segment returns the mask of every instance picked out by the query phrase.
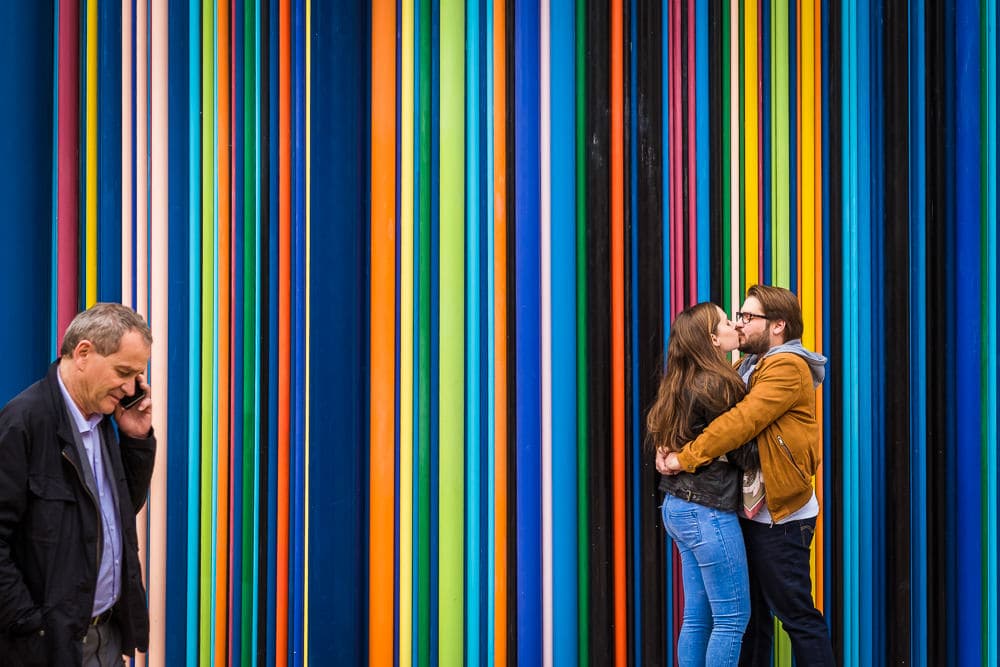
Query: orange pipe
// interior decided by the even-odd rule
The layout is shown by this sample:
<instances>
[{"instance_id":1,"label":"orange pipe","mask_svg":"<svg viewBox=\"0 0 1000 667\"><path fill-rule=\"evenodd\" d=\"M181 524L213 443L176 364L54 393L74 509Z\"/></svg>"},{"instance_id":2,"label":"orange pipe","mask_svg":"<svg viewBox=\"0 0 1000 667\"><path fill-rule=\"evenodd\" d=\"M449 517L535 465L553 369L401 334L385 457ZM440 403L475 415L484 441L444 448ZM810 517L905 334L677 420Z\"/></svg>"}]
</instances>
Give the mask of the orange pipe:
<instances>
[{"instance_id":1,"label":"orange pipe","mask_svg":"<svg viewBox=\"0 0 1000 667\"><path fill-rule=\"evenodd\" d=\"M394 361L395 355L395 163L396 0L376 0L372 6L371 87L371 340L370 356L370 494L369 665L390 666L393 661L394 603L394 463L395 431L393 407L395 399Z\"/></svg>"},{"instance_id":2,"label":"orange pipe","mask_svg":"<svg viewBox=\"0 0 1000 667\"><path fill-rule=\"evenodd\" d=\"M611 117L611 215L610 251L611 255L612 353L612 420L613 528L615 652L617 665L627 665L626 561L625 456L624 353L624 185L623 22L622 0L613 0L611 8L611 70L610 75Z\"/></svg>"},{"instance_id":3,"label":"orange pipe","mask_svg":"<svg viewBox=\"0 0 1000 667\"><path fill-rule=\"evenodd\" d=\"M290 0L281 0L279 10L279 236L279 298L278 422L277 527L276 582L276 617L275 640L276 666L283 667L287 664L288 646L288 607L289 477L290 421L291 278L291 168L290 161L291 145L290 114L291 110L290 65Z\"/></svg>"},{"instance_id":4,"label":"orange pipe","mask_svg":"<svg viewBox=\"0 0 1000 667\"><path fill-rule=\"evenodd\" d=\"M215 581L216 593L215 622L216 632L214 650L216 664L225 664L228 643L229 537L229 399L230 323L229 319L230 297L229 285L230 263L230 181L229 164L230 160L229 117L229 41L228 0L218 0L216 21L217 29L217 63L218 93L216 115L218 126L217 156L219 217L218 222L219 242L218 246L219 284L217 290L219 302L219 313L218 426L218 520L216 560L217 577Z\"/></svg>"},{"instance_id":5,"label":"orange pipe","mask_svg":"<svg viewBox=\"0 0 1000 667\"><path fill-rule=\"evenodd\" d=\"M507 320L506 316L507 288L506 117L505 0L495 0L493 21L494 75L494 240L495 379L495 492L496 496L495 517L495 560L494 665L507 664L507 513L508 509L507 486L508 482L507 471Z\"/></svg>"}]
</instances>

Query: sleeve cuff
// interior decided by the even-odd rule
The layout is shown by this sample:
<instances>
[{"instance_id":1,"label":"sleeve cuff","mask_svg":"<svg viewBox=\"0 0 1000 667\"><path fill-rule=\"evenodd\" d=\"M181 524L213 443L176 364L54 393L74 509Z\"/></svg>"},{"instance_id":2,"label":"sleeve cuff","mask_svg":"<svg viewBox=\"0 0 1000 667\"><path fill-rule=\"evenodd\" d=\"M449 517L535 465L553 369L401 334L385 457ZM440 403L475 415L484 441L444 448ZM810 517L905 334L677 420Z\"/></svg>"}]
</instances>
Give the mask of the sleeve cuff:
<instances>
[{"instance_id":1,"label":"sleeve cuff","mask_svg":"<svg viewBox=\"0 0 1000 667\"><path fill-rule=\"evenodd\" d=\"M698 467L696 462L685 447L685 448L677 453L677 457L678 461L686 472L690 473L694 473Z\"/></svg>"}]
</instances>

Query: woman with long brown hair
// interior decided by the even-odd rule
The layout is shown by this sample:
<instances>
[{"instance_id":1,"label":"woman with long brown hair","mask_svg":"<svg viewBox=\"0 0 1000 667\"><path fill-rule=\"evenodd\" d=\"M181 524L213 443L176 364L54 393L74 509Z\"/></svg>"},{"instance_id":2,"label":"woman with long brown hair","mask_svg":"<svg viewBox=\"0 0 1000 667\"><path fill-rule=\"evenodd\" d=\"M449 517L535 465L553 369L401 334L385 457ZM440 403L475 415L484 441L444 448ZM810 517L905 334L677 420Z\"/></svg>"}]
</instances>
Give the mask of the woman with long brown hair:
<instances>
[{"instance_id":1,"label":"woman with long brown hair","mask_svg":"<svg viewBox=\"0 0 1000 667\"><path fill-rule=\"evenodd\" d=\"M664 527L676 544L681 556L685 604L683 622L677 648L678 664L682 667L697 665L721 666L738 664L743 634L750 615L749 589L746 558L741 530L736 512L742 502L742 467L752 465L752 453L746 446L713 461L694 472L661 477L660 488L665 494L662 509ZM745 395L745 385L725 356L737 348L740 342L735 326L718 306L708 302L695 305L678 314L671 326L665 371L660 383L657 398L647 417L649 440L661 459L696 437L714 418L728 410Z\"/></svg>"}]
</instances>

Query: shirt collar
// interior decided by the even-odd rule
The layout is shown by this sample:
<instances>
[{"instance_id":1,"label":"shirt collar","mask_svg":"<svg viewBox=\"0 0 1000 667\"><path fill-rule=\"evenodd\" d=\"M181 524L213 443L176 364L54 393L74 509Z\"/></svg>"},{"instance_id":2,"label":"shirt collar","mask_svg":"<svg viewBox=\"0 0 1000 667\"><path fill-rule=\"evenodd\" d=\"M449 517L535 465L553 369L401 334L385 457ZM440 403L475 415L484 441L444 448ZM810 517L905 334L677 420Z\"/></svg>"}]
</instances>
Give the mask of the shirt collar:
<instances>
[{"instance_id":1,"label":"shirt collar","mask_svg":"<svg viewBox=\"0 0 1000 667\"><path fill-rule=\"evenodd\" d=\"M105 415L99 414L94 415L89 418L84 417L84 416L70 395L61 377L61 372L57 369L57 378L60 389L78 431L82 434L94 430L103 419Z\"/></svg>"}]
</instances>

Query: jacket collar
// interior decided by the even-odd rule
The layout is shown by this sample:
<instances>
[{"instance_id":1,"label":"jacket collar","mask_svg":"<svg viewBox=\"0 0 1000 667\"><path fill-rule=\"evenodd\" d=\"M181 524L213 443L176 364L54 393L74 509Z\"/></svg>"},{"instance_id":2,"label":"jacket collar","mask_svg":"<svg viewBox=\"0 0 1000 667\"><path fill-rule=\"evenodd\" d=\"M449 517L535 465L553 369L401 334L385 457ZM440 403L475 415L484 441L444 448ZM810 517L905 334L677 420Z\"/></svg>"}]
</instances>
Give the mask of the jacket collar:
<instances>
[{"instance_id":1,"label":"jacket collar","mask_svg":"<svg viewBox=\"0 0 1000 667\"><path fill-rule=\"evenodd\" d=\"M59 380L57 376L59 365L58 357L50 366L46 375L44 382L50 401L51 412L56 421L56 435L61 441L61 448L69 450L70 455L76 455L73 433L73 427L59 384Z\"/></svg>"}]
</instances>

